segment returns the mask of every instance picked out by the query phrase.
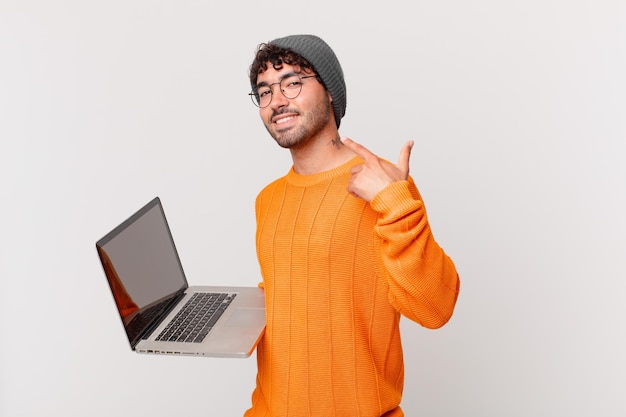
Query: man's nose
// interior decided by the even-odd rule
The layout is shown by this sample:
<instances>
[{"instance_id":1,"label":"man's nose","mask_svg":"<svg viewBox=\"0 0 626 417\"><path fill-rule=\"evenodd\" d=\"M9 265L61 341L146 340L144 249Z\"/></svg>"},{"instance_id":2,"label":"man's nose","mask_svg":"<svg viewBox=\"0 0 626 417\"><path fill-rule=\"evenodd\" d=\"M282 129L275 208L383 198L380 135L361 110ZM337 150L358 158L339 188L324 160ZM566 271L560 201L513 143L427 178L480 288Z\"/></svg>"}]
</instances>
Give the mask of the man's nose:
<instances>
[{"instance_id":1,"label":"man's nose","mask_svg":"<svg viewBox=\"0 0 626 417\"><path fill-rule=\"evenodd\" d=\"M288 101L288 100L284 95L281 89L281 88L280 84L275 84L270 87L271 89L272 87L272 100L270 104L271 106L276 107L282 107L287 105ZM276 87L276 89L273 88Z\"/></svg>"}]
</instances>

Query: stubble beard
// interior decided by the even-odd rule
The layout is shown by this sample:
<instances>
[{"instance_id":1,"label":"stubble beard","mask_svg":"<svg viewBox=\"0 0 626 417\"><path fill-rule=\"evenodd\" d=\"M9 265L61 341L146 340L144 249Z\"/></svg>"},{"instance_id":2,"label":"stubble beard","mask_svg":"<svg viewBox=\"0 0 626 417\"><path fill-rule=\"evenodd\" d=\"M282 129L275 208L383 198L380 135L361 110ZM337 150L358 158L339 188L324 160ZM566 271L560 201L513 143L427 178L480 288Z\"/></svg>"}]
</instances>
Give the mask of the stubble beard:
<instances>
[{"instance_id":1,"label":"stubble beard","mask_svg":"<svg viewBox=\"0 0 626 417\"><path fill-rule=\"evenodd\" d=\"M332 107L330 100L326 99L319 105L304 115L298 112L298 117L300 121L298 125L286 130L278 131L274 130L274 126L271 122L264 124L267 130L277 143L281 147L288 149L300 147L306 144L310 139L315 137L325 129L331 118ZM286 108L284 112L290 112Z\"/></svg>"}]
</instances>

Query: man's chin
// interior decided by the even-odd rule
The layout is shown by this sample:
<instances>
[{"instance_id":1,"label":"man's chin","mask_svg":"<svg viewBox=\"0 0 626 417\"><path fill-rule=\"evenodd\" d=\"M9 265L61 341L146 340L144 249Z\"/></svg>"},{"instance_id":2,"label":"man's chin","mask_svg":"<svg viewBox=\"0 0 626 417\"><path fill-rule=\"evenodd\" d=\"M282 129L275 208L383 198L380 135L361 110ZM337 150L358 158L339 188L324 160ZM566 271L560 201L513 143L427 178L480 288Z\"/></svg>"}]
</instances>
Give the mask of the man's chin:
<instances>
[{"instance_id":1,"label":"man's chin","mask_svg":"<svg viewBox=\"0 0 626 417\"><path fill-rule=\"evenodd\" d=\"M299 143L298 141L290 140L292 139L280 138L274 137L275 140L277 144L281 147L286 149L290 149L296 147Z\"/></svg>"},{"instance_id":2,"label":"man's chin","mask_svg":"<svg viewBox=\"0 0 626 417\"><path fill-rule=\"evenodd\" d=\"M275 132L270 132L272 136L279 146L287 149L295 147L301 144L303 138L293 134L295 132L289 132L294 129L286 129L283 131Z\"/></svg>"}]
</instances>

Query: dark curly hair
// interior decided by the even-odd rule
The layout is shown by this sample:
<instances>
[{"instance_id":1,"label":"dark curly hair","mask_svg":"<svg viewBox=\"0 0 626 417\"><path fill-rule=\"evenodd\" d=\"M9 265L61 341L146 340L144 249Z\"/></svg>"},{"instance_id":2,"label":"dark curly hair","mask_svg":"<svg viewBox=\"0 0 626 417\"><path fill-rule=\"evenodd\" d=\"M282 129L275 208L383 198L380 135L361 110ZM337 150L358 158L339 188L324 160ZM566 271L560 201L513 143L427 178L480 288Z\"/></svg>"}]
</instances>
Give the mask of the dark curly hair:
<instances>
[{"instance_id":1,"label":"dark curly hair","mask_svg":"<svg viewBox=\"0 0 626 417\"><path fill-rule=\"evenodd\" d=\"M290 49L279 47L270 43L261 43L257 49L256 55L249 69L249 76L251 85L254 89L257 83L257 79L259 74L267 70L269 62L276 71L282 69L283 64L297 66L301 69L307 69L312 71L315 75L317 80L326 88L324 83L311 63Z\"/></svg>"}]
</instances>

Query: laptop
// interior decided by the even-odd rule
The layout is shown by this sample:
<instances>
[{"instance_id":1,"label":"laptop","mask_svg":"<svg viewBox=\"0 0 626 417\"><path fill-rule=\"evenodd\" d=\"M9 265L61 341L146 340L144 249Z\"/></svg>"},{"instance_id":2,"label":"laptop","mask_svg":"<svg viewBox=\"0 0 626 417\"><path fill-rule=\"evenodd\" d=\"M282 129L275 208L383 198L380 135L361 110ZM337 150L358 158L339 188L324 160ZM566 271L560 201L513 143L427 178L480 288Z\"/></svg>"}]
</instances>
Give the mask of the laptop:
<instances>
[{"instance_id":1,"label":"laptop","mask_svg":"<svg viewBox=\"0 0 626 417\"><path fill-rule=\"evenodd\" d=\"M264 290L257 287L229 286L189 286L159 197L156 197L98 241L95 245L132 350L138 353L233 358L246 358L251 355L266 329Z\"/></svg>"}]
</instances>

